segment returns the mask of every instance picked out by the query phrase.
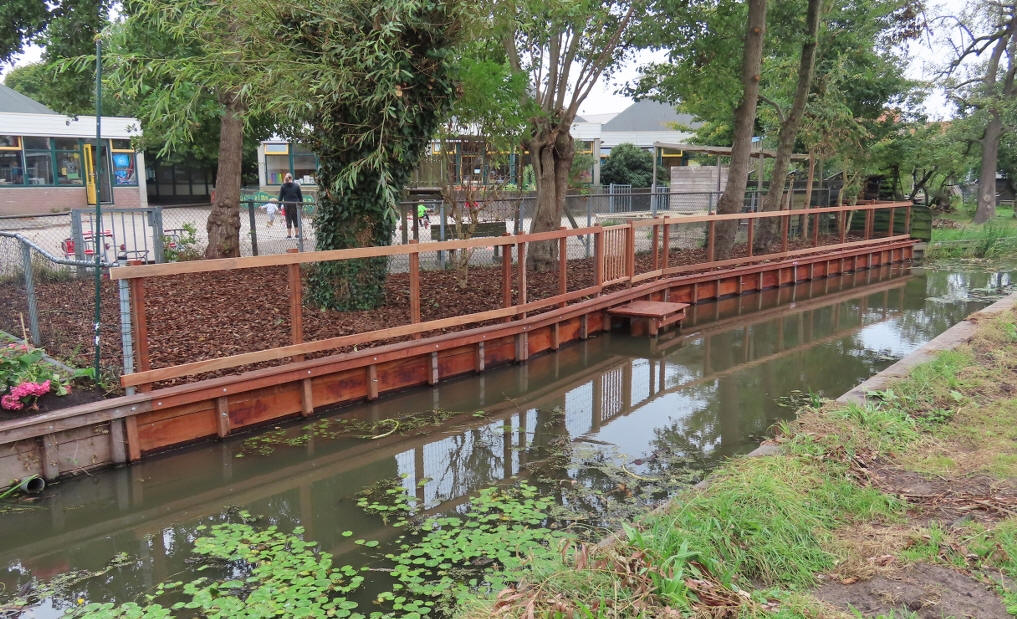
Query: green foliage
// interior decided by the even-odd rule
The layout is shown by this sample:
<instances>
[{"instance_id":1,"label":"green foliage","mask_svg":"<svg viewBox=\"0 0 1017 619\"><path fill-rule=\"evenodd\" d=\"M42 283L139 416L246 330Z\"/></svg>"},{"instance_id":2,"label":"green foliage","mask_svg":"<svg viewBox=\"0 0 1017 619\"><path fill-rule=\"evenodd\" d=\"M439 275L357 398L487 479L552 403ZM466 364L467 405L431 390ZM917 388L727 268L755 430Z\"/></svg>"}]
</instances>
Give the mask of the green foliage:
<instances>
[{"instance_id":1,"label":"green foliage","mask_svg":"<svg viewBox=\"0 0 1017 619\"><path fill-rule=\"evenodd\" d=\"M26 406L30 409L36 408L35 404L39 396L49 393L62 397L70 392L71 384L80 374L70 375L62 374L45 360L43 350L18 343L10 343L0 349L0 396L2 396L2 408L6 410L23 410Z\"/></svg>"},{"instance_id":2,"label":"green foliage","mask_svg":"<svg viewBox=\"0 0 1017 619\"><path fill-rule=\"evenodd\" d=\"M251 525L249 515L241 513L246 522L217 524L209 528L198 526L203 534L194 541L194 554L208 561L199 571L216 565L229 566L219 577L201 577L189 582L180 581L159 583L148 597L144 606L134 603L121 604L92 602L73 609L64 616L94 619L113 617L163 617L179 614L213 617L349 617L358 605L346 596L360 587L364 580L358 570L349 565L334 566L331 554L317 550L317 543L302 540L303 529L297 527L292 534L279 531L274 525L259 529Z\"/></svg>"},{"instance_id":3,"label":"green foliage","mask_svg":"<svg viewBox=\"0 0 1017 619\"><path fill-rule=\"evenodd\" d=\"M952 258L986 258L993 259L1013 256L1017 255L1017 226L1010 222L991 221L983 225L971 225L956 229L945 229L935 230L933 240L926 251L925 258L929 260Z\"/></svg>"},{"instance_id":4,"label":"green foliage","mask_svg":"<svg viewBox=\"0 0 1017 619\"><path fill-rule=\"evenodd\" d=\"M182 232L178 235L170 236L163 236L163 252L164 260L168 262L173 262L186 261L199 259L203 256L197 246L197 226L192 222L185 222L181 228Z\"/></svg>"},{"instance_id":5,"label":"green foliage","mask_svg":"<svg viewBox=\"0 0 1017 619\"><path fill-rule=\"evenodd\" d=\"M553 503L553 496L540 496L537 487L522 483L517 487L507 489L485 488L471 500L469 510L460 515L429 517L400 539L399 551L385 556L396 564L392 573L400 585L392 591L379 594L378 599L391 602L395 611L426 613L435 606L449 606L471 589L497 592L506 585L505 573L511 573L524 565L527 557L553 557L559 552L555 541L564 538L563 534L542 526ZM405 510L409 517L408 500L400 500L394 504L397 510ZM407 597L401 591L416 598L418 602L407 602ZM408 520L400 520L394 526L408 526ZM374 510L381 503L369 502ZM406 491L399 487L393 494Z\"/></svg>"},{"instance_id":6,"label":"green foliage","mask_svg":"<svg viewBox=\"0 0 1017 619\"><path fill-rule=\"evenodd\" d=\"M653 181L653 159L651 153L637 147L630 143L624 143L612 148L608 159L601 165L601 184L605 185L614 184L627 184L637 188L650 187Z\"/></svg>"}]
</instances>

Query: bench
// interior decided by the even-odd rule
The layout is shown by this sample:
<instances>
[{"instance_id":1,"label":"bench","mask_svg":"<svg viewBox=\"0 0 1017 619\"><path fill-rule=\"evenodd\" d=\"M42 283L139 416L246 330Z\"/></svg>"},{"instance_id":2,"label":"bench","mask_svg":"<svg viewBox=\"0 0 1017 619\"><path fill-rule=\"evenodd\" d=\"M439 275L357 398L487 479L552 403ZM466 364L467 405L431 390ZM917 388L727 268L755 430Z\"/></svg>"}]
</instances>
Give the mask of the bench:
<instances>
[{"instance_id":1,"label":"bench","mask_svg":"<svg viewBox=\"0 0 1017 619\"><path fill-rule=\"evenodd\" d=\"M679 322L685 318L685 311L689 304L685 303L679 303L640 300L606 310L609 315L629 318L631 334L656 336L661 328Z\"/></svg>"}]
</instances>

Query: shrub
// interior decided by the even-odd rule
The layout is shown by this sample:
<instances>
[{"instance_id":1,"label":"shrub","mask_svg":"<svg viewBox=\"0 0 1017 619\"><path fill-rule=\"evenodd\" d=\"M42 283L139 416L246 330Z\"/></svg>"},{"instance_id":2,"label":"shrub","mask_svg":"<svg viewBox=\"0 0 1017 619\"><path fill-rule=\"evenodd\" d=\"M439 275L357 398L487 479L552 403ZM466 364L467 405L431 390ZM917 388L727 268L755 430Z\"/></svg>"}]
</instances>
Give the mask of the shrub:
<instances>
[{"instance_id":1,"label":"shrub","mask_svg":"<svg viewBox=\"0 0 1017 619\"><path fill-rule=\"evenodd\" d=\"M48 393L53 393L59 396L67 395L71 390L70 381L72 376L63 377L49 364L44 361L42 349L35 349L23 344L12 343L0 350L0 378L3 388L0 398L0 407L7 410L37 409L37 399Z\"/></svg>"}]
</instances>

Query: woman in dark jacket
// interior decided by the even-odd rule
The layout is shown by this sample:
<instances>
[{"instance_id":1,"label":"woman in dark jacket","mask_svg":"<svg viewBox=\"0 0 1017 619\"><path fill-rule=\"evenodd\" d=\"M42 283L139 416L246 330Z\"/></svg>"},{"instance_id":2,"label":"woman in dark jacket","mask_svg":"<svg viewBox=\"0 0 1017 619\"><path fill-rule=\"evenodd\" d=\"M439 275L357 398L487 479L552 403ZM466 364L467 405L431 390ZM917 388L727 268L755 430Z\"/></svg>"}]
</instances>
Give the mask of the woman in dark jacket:
<instances>
[{"instance_id":1,"label":"woman in dark jacket","mask_svg":"<svg viewBox=\"0 0 1017 619\"><path fill-rule=\"evenodd\" d=\"M291 229L296 229L296 236L301 236L298 219L298 211L302 207L303 199L300 186L294 182L292 174L287 173L284 178L284 182L281 186L278 199L284 206L287 231L287 239L292 237Z\"/></svg>"}]
</instances>

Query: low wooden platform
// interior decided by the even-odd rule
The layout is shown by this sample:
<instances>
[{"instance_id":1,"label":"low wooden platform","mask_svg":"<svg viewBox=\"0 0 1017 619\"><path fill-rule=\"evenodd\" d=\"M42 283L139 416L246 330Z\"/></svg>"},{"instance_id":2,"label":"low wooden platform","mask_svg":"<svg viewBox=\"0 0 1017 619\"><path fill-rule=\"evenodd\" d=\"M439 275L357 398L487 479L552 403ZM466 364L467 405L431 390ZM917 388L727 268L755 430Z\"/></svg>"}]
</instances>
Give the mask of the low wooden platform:
<instances>
[{"instance_id":1,"label":"low wooden platform","mask_svg":"<svg viewBox=\"0 0 1017 619\"><path fill-rule=\"evenodd\" d=\"M613 316L626 317L630 319L630 328L633 335L640 335L647 334L651 336L656 336L661 328L679 322L685 318L685 311L689 304L671 302L639 300L611 308L607 312Z\"/></svg>"}]
</instances>

